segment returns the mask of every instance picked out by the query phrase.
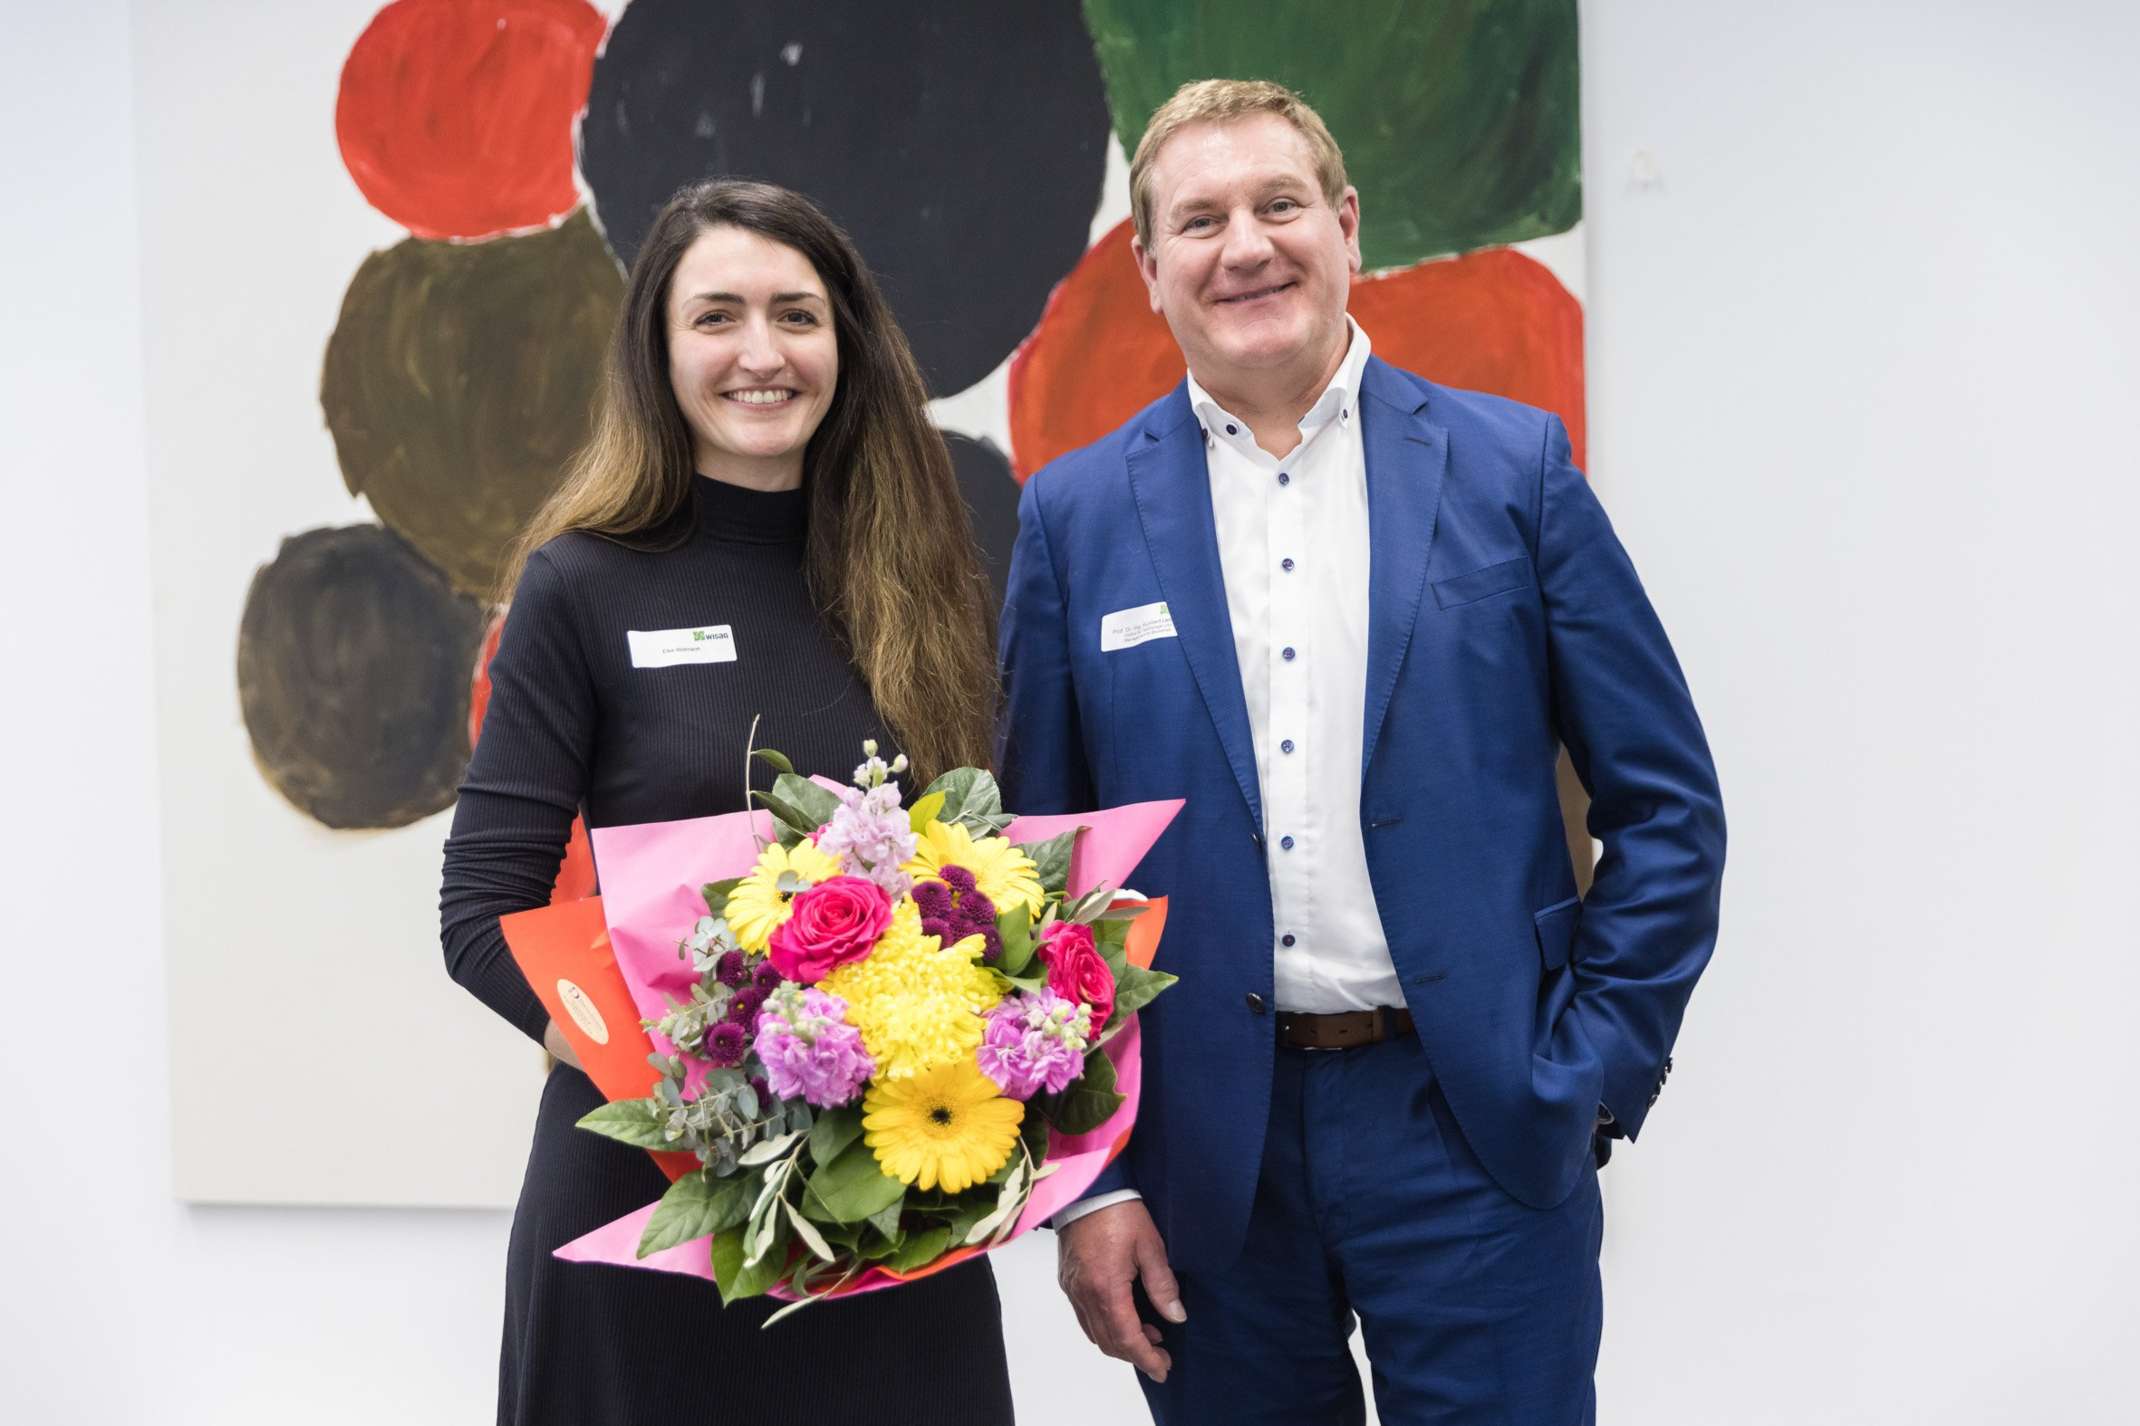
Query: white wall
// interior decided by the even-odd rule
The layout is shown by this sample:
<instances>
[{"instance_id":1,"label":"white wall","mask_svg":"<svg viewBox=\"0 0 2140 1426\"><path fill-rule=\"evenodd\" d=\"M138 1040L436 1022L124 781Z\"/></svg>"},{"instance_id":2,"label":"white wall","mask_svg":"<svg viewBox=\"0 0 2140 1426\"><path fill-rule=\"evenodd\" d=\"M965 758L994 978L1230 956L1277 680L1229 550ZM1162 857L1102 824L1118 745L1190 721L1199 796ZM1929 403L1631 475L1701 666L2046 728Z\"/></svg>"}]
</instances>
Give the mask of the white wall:
<instances>
[{"instance_id":1,"label":"white wall","mask_svg":"<svg viewBox=\"0 0 2140 1426\"><path fill-rule=\"evenodd\" d=\"M1723 940L1650 1131L1609 1170L1608 1337L1599 1380L1606 1424L2121 1422L2131 1414L2110 1349L2137 1341L2133 1010L2140 979L2125 886L2136 861L2132 538L2140 508L2129 416L2140 371L2140 201L2130 162L2140 122L2127 71L2140 26L2116 3L1962 4L1718 6L1697 0L1618 0L1585 8L1592 452L1598 480L1673 630L1714 739L1735 834ZM19 909L8 925L14 997L0 1053L10 1093L0 1412L27 1423L487 1420L506 1222L502 1213L182 1208L171 1199L150 671L140 632L150 609L133 85L129 7L107 0L63 6L9 5L0 57L0 131L16 136L0 204L0 446L14 536L0 565L0 731L13 807L0 836ZM1088 1420L1136 1420L1127 1379L1069 1343L1041 1241L1005 1257L1025 1422L1073 1420L1045 1387L1073 1362ZM1629 184L1634 152L1651 154L1657 183Z\"/></svg>"}]
</instances>

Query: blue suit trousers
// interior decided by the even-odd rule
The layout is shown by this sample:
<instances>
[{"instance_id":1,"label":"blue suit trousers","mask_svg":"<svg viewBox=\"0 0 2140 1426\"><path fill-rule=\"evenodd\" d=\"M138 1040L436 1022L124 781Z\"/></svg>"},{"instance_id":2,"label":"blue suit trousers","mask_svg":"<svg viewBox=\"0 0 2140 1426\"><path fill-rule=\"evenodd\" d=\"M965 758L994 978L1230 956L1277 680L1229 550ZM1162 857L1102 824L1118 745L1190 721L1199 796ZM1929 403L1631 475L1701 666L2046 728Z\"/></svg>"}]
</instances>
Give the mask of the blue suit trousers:
<instances>
[{"instance_id":1,"label":"blue suit trousers","mask_svg":"<svg viewBox=\"0 0 2140 1426\"><path fill-rule=\"evenodd\" d=\"M1568 1199L1545 1211L1520 1203L1496 1184L1467 1146L1416 1037L1337 1051L1278 1050L1264 1153L1244 1250L1227 1269L1180 1274L1186 1324L1160 1324L1174 1365L1164 1385L1140 1379L1157 1426L1347 1426L1364 1421L1364 1391L1348 1344L1356 1319L1364 1335L1379 1419L1386 1426L1582 1426L1594 1421L1593 1373L1600 1339L1602 1210L1595 1170L1585 1170Z\"/></svg>"}]
</instances>

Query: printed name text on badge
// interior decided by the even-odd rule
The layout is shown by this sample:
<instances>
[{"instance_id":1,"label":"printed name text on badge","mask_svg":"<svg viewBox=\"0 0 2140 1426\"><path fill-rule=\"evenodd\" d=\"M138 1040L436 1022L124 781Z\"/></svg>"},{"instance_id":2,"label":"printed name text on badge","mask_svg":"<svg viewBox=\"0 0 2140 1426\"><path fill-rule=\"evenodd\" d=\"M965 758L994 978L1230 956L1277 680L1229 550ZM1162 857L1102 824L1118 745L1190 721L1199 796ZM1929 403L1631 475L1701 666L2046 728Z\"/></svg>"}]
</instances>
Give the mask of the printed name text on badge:
<instances>
[{"instance_id":1,"label":"printed name text on badge","mask_svg":"<svg viewBox=\"0 0 2140 1426\"><path fill-rule=\"evenodd\" d=\"M655 631L627 631L632 664L635 668L659 668L679 665L734 662L737 656L730 625Z\"/></svg>"},{"instance_id":2,"label":"printed name text on badge","mask_svg":"<svg viewBox=\"0 0 2140 1426\"><path fill-rule=\"evenodd\" d=\"M1106 614L1101 621L1101 647L1103 652L1111 652L1134 647L1152 639L1176 637L1176 630L1165 602L1163 601Z\"/></svg>"}]
</instances>

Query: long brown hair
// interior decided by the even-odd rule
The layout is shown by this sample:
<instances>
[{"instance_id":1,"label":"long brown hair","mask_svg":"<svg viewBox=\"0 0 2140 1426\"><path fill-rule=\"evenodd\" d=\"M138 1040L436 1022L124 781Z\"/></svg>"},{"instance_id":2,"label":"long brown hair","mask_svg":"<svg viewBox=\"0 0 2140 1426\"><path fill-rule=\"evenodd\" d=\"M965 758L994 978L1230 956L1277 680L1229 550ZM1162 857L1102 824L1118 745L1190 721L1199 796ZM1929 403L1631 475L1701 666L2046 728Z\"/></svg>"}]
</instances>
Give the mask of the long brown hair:
<instances>
[{"instance_id":1,"label":"long brown hair","mask_svg":"<svg viewBox=\"0 0 2140 1426\"><path fill-rule=\"evenodd\" d=\"M660 211L632 267L612 342L592 437L509 553L499 591L508 600L529 553L564 532L581 531L642 546L681 543L695 475L691 436L669 376L666 312L671 281L683 254L703 232L726 224L798 250L826 283L833 309L840 370L832 401L805 451L803 481L807 513L805 572L812 594L922 780L958 764L987 765L998 698L998 678L989 625L987 582L947 446L926 413L927 390L902 332L850 237L800 193L763 183L719 179L683 188Z\"/></svg>"}]
</instances>

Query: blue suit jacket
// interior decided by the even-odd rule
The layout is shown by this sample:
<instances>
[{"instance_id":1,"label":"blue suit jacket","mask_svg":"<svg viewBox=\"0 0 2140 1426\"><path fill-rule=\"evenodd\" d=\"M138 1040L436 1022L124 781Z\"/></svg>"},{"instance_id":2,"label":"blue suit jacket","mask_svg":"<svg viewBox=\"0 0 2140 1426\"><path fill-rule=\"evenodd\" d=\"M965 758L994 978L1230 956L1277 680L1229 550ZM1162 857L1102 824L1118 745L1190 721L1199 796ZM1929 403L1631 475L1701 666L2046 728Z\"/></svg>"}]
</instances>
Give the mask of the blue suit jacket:
<instances>
[{"instance_id":1,"label":"blue suit jacket","mask_svg":"<svg viewBox=\"0 0 2140 1426\"><path fill-rule=\"evenodd\" d=\"M1370 879L1397 973L1428 1060L1472 1149L1510 1195L1541 1208L1560 1203L1590 1165L1593 1122L1602 1103L1632 1138L1661 1084L1686 1001L1714 945L1725 840L1720 797L1703 733L1667 638L1554 416L1506 400L1444 388L1370 359L1360 400L1371 531L1370 616L1361 812ZM1222 580L1202 439L1184 384L1103 441L1054 462L1026 483L1001 632L1008 704L999 768L1008 807L1035 814L1180 796L1188 805L1135 874L1138 889L1171 898L1159 964L1182 981L1145 1012L1146 1091L1130 1150L1094 1188L1142 1191L1178 1265L1220 1267L1239 1253L1258 1175L1273 1067L1273 921L1256 766ZM1578 900L1557 794L1554 766L1562 743L1592 798L1589 827L1605 848L1587 899ZM1102 653L1102 616L1164 600L1178 635Z\"/></svg>"}]
</instances>

